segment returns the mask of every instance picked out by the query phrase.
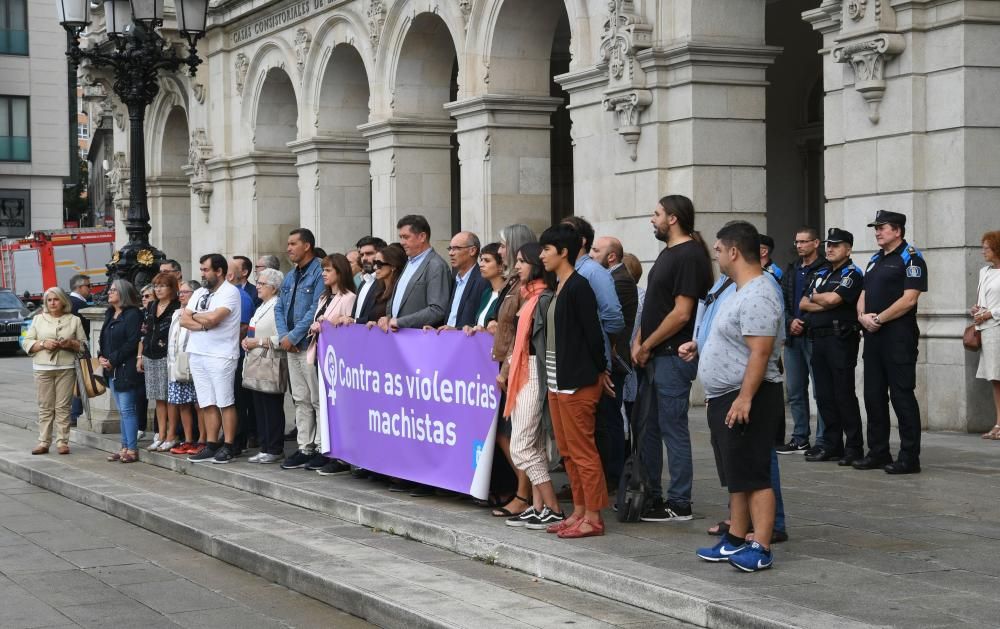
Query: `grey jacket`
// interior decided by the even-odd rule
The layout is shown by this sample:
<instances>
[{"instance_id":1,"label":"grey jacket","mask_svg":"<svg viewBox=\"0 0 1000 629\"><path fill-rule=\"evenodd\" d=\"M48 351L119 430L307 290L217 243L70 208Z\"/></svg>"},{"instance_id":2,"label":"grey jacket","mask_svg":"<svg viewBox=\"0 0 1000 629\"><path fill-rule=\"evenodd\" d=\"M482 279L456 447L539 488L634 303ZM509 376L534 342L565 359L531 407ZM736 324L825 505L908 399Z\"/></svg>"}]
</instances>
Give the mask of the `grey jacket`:
<instances>
[{"instance_id":1,"label":"grey jacket","mask_svg":"<svg viewBox=\"0 0 1000 629\"><path fill-rule=\"evenodd\" d=\"M397 319L398 327L403 328L420 328L426 325L439 326L444 324L447 318L451 294L451 284L452 278L450 266L435 251L431 250L405 288ZM395 297L395 292L399 287L398 281L390 301L390 309Z\"/></svg>"}]
</instances>

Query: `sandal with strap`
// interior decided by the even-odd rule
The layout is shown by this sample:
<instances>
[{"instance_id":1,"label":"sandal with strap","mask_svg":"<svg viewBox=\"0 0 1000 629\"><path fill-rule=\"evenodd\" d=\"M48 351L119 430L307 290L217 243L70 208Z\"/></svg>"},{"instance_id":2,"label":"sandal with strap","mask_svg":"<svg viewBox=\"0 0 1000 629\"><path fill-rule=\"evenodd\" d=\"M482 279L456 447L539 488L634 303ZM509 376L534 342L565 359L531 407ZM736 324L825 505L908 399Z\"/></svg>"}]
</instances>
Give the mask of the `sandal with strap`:
<instances>
[{"instance_id":1,"label":"sandal with strap","mask_svg":"<svg viewBox=\"0 0 1000 629\"><path fill-rule=\"evenodd\" d=\"M523 509L515 512L510 511L508 506L516 500L523 501L526 505L530 505L529 500L516 494L506 505L494 508L491 512L492 517L502 517L506 518L515 516L523 511Z\"/></svg>"},{"instance_id":2,"label":"sandal with strap","mask_svg":"<svg viewBox=\"0 0 1000 629\"><path fill-rule=\"evenodd\" d=\"M988 432L982 435L982 439L993 440L1000 440L1000 424L997 424Z\"/></svg>"},{"instance_id":3,"label":"sandal with strap","mask_svg":"<svg viewBox=\"0 0 1000 629\"><path fill-rule=\"evenodd\" d=\"M120 463L133 463L138 461L138 451L127 450L119 459Z\"/></svg>"},{"instance_id":4,"label":"sandal with strap","mask_svg":"<svg viewBox=\"0 0 1000 629\"><path fill-rule=\"evenodd\" d=\"M564 539L575 539L596 536L604 536L604 524L600 521L593 521L587 518L581 518L576 525L563 529L557 533L558 537ZM585 525L590 527L590 531L583 531L582 528Z\"/></svg>"},{"instance_id":5,"label":"sandal with strap","mask_svg":"<svg viewBox=\"0 0 1000 629\"><path fill-rule=\"evenodd\" d=\"M123 448L117 452L110 455L105 458L109 462L116 462L120 461L122 457L127 451Z\"/></svg>"}]
</instances>

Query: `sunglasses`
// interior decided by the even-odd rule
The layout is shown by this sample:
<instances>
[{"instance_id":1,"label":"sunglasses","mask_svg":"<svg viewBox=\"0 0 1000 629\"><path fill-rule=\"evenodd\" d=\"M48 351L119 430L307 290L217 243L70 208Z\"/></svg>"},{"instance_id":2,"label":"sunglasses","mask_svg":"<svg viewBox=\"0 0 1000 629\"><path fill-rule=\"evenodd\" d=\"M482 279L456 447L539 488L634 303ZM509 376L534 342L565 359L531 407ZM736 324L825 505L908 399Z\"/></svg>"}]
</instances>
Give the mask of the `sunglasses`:
<instances>
[{"instance_id":1,"label":"sunglasses","mask_svg":"<svg viewBox=\"0 0 1000 629\"><path fill-rule=\"evenodd\" d=\"M206 292L200 300L197 308L200 312L206 310L210 303L213 293Z\"/></svg>"},{"instance_id":2,"label":"sunglasses","mask_svg":"<svg viewBox=\"0 0 1000 629\"><path fill-rule=\"evenodd\" d=\"M373 266L377 269L380 269L384 267L396 268L387 262L377 260L373 262Z\"/></svg>"}]
</instances>

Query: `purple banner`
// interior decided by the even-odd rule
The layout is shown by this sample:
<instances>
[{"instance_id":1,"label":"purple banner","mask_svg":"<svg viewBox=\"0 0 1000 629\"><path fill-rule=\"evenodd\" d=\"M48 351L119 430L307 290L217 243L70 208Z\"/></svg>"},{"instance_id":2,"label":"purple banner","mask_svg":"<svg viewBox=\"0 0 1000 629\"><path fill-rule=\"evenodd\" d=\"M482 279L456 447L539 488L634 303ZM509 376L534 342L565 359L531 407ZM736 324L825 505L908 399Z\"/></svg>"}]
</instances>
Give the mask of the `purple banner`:
<instances>
[{"instance_id":1,"label":"purple banner","mask_svg":"<svg viewBox=\"0 0 1000 629\"><path fill-rule=\"evenodd\" d=\"M336 327L324 323L319 342L321 407L320 429L323 453L369 470L486 499L488 494L500 392L496 382L497 364L491 359L492 335L482 333L469 337L460 331L428 332L407 329L389 334L359 325Z\"/></svg>"}]
</instances>

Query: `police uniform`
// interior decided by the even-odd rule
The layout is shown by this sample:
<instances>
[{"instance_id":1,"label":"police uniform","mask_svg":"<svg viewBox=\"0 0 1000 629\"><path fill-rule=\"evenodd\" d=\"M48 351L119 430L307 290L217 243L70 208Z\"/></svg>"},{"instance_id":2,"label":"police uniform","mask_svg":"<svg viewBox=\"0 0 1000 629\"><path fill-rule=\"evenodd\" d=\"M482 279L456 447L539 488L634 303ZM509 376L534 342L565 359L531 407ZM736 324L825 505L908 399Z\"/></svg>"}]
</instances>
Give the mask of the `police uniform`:
<instances>
[{"instance_id":1,"label":"police uniform","mask_svg":"<svg viewBox=\"0 0 1000 629\"><path fill-rule=\"evenodd\" d=\"M808 336L813 342L811 361L815 382L816 403L825 423L825 432L819 445L822 450L806 456L809 461L839 460L839 465L848 465L863 456L862 422L855 387L855 375L860 339L856 307L864 285L864 275L851 259L847 259L839 268L822 268L816 271L804 296L810 299L816 294L835 293L843 300L841 304L828 310L803 313ZM853 244L853 235L841 229L829 228L827 242Z\"/></svg>"},{"instance_id":2,"label":"police uniform","mask_svg":"<svg viewBox=\"0 0 1000 629\"><path fill-rule=\"evenodd\" d=\"M771 275L778 283L780 286L783 276L783 271L779 266L775 264L773 260L769 260L768 264L761 267L763 270ZM775 249L775 242L770 236L763 234L759 235L760 245L768 248L769 254Z\"/></svg>"},{"instance_id":3,"label":"police uniform","mask_svg":"<svg viewBox=\"0 0 1000 629\"><path fill-rule=\"evenodd\" d=\"M917 310L916 305L901 317L884 323L876 333L864 332L864 398L868 421L869 459L854 463L859 470L886 466L886 472L919 471L919 461L921 430L920 413L915 394L919 331L916 318ZM890 253L878 252L872 256L866 268L864 289L865 313L881 313L902 297L905 290L912 289L925 293L928 288L927 267L922 254L905 240ZM898 420L898 429L901 443L896 465L891 465L892 459L889 447L890 425L889 405L890 399ZM906 216L892 212L879 211L871 227L887 223L905 226Z\"/></svg>"}]
</instances>

